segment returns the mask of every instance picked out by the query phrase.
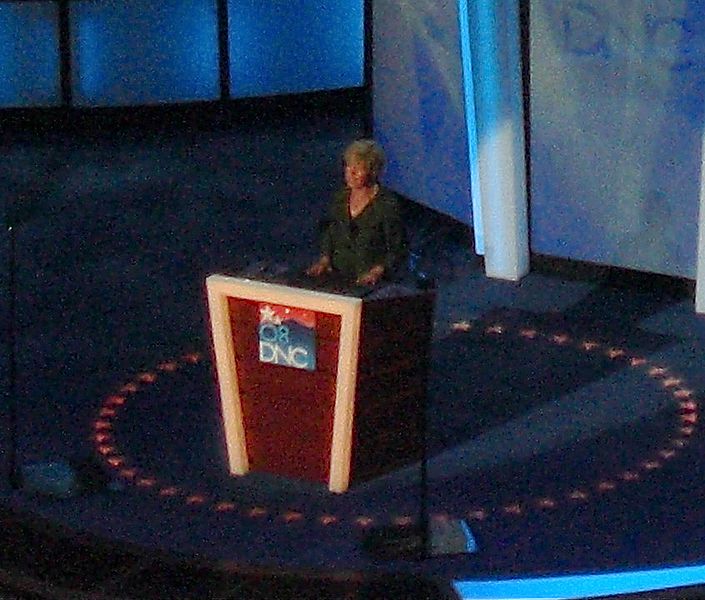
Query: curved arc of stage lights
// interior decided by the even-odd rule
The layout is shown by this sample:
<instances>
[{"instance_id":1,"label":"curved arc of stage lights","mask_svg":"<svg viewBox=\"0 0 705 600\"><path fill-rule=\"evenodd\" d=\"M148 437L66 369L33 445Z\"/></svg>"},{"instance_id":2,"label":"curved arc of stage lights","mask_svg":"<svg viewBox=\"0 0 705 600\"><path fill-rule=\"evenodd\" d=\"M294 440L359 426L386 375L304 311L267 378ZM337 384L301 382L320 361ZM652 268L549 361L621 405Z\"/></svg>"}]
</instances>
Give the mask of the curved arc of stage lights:
<instances>
[{"instance_id":1,"label":"curved arc of stage lights","mask_svg":"<svg viewBox=\"0 0 705 600\"><path fill-rule=\"evenodd\" d=\"M675 430L658 451L644 457L636 464L611 477L598 480L591 485L569 490L561 496L535 495L530 502L513 501L494 508L481 506L468 507L464 515L432 514L431 520L442 521L455 517L472 521L483 521L491 516L506 517L521 517L532 511L556 510L567 504L585 503L599 498L662 468L689 444L698 423L698 402L693 391L668 367L631 353L624 349L588 339L575 339L563 332L546 333L528 326L512 329L501 323L493 323L480 332L491 337L504 336L513 333L527 341L540 339L562 347L573 347L583 352L598 353L638 370L657 383L659 388L672 396L676 404L677 422ZM162 376L175 373L182 368L199 363L202 359L201 353L187 353L177 360L161 362L153 371L139 373L115 392L105 397L97 417L92 424L92 438L95 450L109 469L122 479L142 490L151 491L164 500L180 500L187 506L208 509L217 513L230 513L254 519L267 518L281 524L289 525L313 520L303 512L295 509L274 512L266 506L252 505L242 506L226 499L220 499L162 481L154 475L143 471L119 449L115 438L113 422L140 391L153 384ZM316 516L315 522L322 526L342 525L346 522L361 529L381 524L372 516L362 515L346 519L338 515L325 513ZM463 333L474 330L477 326L473 321L458 321L451 325L450 332ZM390 518L390 523L401 526L414 524L410 515L397 515Z\"/></svg>"},{"instance_id":2,"label":"curved arc of stage lights","mask_svg":"<svg viewBox=\"0 0 705 600\"><path fill-rule=\"evenodd\" d=\"M583 352L601 352L611 360L622 360L631 368L641 370L644 374L657 382L660 388L671 394L675 400L678 414L678 423L673 436L656 452L643 458L638 464L619 473L612 478L604 478L596 482L592 486L568 490L563 497L541 496L535 497L532 503L508 502L494 511L517 517L525 514L530 509L540 510L555 509L568 502L573 503L586 502L602 494L615 491L622 484L639 481L644 475L662 468L666 462L673 459L679 451L687 446L698 422L698 403L692 390L688 389L683 379L676 376L665 366L655 364L643 357L631 354L624 349L604 344L588 339L575 340L565 333L543 333L532 327L519 327L517 333L520 337L529 340L542 339L556 345L566 347L571 345ZM507 335L510 331L504 324L497 323L484 328L483 335L498 336ZM468 510L465 518L480 521L489 517L490 513L484 506ZM455 332L470 332L475 326L471 321L458 321L452 325L451 330Z\"/></svg>"}]
</instances>

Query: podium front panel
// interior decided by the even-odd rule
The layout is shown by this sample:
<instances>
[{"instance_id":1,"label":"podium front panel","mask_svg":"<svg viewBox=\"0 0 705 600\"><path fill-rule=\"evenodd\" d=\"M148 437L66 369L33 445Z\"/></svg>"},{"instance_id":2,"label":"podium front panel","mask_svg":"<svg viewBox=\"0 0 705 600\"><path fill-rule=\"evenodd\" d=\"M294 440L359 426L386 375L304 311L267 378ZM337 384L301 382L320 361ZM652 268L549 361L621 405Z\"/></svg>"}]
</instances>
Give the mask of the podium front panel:
<instances>
[{"instance_id":1,"label":"podium front panel","mask_svg":"<svg viewBox=\"0 0 705 600\"><path fill-rule=\"evenodd\" d=\"M233 332L233 340L248 458L252 470L327 483L329 478L336 386L336 375L340 334L340 316L316 311L316 369L309 371L260 361L258 335L260 302L233 298L229 298L230 322L238 324L237 333Z\"/></svg>"}]
</instances>

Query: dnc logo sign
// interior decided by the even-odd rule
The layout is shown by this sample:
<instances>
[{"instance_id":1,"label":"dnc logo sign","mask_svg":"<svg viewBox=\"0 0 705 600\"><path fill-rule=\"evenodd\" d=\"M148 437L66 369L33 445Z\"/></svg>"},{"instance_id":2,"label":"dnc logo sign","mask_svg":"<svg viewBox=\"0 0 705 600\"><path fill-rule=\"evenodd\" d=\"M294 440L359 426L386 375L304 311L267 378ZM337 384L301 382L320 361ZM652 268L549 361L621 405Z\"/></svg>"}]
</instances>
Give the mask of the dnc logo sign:
<instances>
[{"instance_id":1,"label":"dnc logo sign","mask_svg":"<svg viewBox=\"0 0 705 600\"><path fill-rule=\"evenodd\" d=\"M306 310L267 304L260 304L259 309L260 316L258 329L259 349L259 362L274 364L313 371L316 367L315 312Z\"/></svg>"}]
</instances>

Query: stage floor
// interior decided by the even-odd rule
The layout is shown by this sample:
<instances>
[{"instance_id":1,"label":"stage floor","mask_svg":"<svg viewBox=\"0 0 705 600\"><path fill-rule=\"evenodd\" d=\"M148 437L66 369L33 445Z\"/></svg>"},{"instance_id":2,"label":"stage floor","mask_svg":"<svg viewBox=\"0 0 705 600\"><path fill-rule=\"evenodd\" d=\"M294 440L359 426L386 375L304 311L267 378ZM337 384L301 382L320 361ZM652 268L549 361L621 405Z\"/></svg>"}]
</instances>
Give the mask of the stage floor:
<instances>
[{"instance_id":1,"label":"stage floor","mask_svg":"<svg viewBox=\"0 0 705 600\"><path fill-rule=\"evenodd\" d=\"M705 558L701 403L705 382L705 321L696 316L687 286L657 277L627 277L559 264L537 269L518 284L487 279L463 229L418 206L409 211L409 229L422 266L438 283L429 396L427 510L431 520L464 519L479 545L475 553L385 562L366 553L362 542L375 527L416 523L422 503L419 465L413 465L334 496L321 485L254 473L237 479L228 475L209 336L204 281L210 273L234 273L257 260L305 263L315 255L316 219L338 181L338 153L361 129L360 120L349 115L312 117L234 131L192 131L168 137L150 135L5 142L2 172L16 196L27 203L17 234L18 455L21 463L91 456L106 467L117 486L63 501L2 490L8 505L102 537L207 560L265 568L422 571L455 579L601 571L694 564Z\"/></svg>"}]
</instances>

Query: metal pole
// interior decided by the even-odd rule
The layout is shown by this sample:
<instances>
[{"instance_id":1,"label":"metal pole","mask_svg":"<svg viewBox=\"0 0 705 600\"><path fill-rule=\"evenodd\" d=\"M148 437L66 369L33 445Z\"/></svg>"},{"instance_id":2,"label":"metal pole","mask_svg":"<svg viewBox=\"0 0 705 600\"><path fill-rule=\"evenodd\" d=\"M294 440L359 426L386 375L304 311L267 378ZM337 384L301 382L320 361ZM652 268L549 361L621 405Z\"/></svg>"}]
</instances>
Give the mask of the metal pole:
<instances>
[{"instance_id":1,"label":"metal pole","mask_svg":"<svg viewBox=\"0 0 705 600\"><path fill-rule=\"evenodd\" d=\"M421 508L420 522L421 528L421 560L426 559L430 557L432 553L430 530L430 520L428 510L428 466L427 462L428 452L427 448L428 438L428 428L427 415L428 403L427 399L428 395L428 391L426 391L422 404L423 417L422 418L422 442L421 473Z\"/></svg>"},{"instance_id":2,"label":"metal pole","mask_svg":"<svg viewBox=\"0 0 705 600\"><path fill-rule=\"evenodd\" d=\"M16 397L17 377L16 342L16 242L15 226L12 222L13 217L10 210L8 210L7 221L7 227L9 239L8 264L7 263L8 283L7 348L9 377L6 392L6 404L8 412L9 428L7 446L7 476L10 486L14 489L20 489L20 480L17 465L17 401Z\"/></svg>"}]
</instances>

